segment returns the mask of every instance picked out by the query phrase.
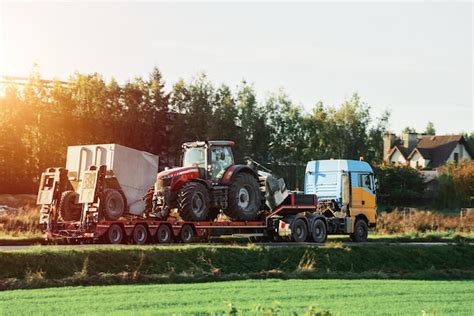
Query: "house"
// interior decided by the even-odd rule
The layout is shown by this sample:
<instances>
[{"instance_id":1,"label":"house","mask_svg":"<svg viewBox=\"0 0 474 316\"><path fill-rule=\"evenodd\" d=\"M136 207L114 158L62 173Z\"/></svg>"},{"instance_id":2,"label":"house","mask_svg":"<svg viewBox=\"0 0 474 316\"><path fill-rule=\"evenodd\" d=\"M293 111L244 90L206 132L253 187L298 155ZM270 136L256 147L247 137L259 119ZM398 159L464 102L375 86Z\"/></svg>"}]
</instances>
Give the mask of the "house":
<instances>
[{"instance_id":1,"label":"house","mask_svg":"<svg viewBox=\"0 0 474 316\"><path fill-rule=\"evenodd\" d=\"M437 171L439 167L449 162L458 162L462 160L473 160L474 154L470 148L462 135L427 135L415 133L403 133L401 137L396 137L394 134L388 133L384 135L384 161L399 165L408 165L413 168L426 171L428 170Z\"/></svg>"}]
</instances>

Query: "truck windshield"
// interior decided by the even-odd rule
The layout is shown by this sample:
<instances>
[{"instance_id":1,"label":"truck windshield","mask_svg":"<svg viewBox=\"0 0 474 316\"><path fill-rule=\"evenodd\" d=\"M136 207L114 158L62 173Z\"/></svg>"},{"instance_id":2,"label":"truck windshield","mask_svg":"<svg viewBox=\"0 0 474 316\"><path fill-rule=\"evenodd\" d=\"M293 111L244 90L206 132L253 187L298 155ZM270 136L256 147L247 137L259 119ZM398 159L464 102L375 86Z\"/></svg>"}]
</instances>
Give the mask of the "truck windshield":
<instances>
[{"instance_id":1,"label":"truck windshield","mask_svg":"<svg viewBox=\"0 0 474 316\"><path fill-rule=\"evenodd\" d=\"M183 159L183 167L190 167L194 166L196 167L205 168L205 149L201 147L197 147L193 148L186 148Z\"/></svg>"}]
</instances>

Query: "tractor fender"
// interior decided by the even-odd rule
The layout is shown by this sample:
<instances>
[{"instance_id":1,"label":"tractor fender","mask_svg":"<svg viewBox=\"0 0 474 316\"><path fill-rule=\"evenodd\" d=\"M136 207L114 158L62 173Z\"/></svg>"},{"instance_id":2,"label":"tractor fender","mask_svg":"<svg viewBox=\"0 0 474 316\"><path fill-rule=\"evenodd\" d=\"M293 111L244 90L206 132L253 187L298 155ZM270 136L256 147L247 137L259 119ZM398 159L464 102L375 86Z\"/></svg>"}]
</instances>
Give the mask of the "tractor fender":
<instances>
[{"instance_id":1,"label":"tractor fender","mask_svg":"<svg viewBox=\"0 0 474 316\"><path fill-rule=\"evenodd\" d=\"M248 166L244 165L233 165L229 167L228 167L225 172L220 183L222 185L226 185L226 186L230 185L230 184L234 178L234 177L243 172L248 173L255 177L255 179L259 180L258 174L257 174L255 170L254 170Z\"/></svg>"}]
</instances>

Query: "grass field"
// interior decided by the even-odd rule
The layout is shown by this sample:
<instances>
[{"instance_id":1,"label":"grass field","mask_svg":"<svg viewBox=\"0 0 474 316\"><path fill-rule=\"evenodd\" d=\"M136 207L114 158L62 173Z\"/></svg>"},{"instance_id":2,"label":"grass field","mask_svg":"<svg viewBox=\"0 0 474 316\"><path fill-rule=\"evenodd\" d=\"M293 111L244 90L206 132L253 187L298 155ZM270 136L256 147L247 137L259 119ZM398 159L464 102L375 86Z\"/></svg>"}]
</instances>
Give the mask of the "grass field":
<instances>
[{"instance_id":1,"label":"grass field","mask_svg":"<svg viewBox=\"0 0 474 316\"><path fill-rule=\"evenodd\" d=\"M201 245L173 246L144 246L56 248L52 247L36 247L26 250L0 251L0 289L30 288L60 286L137 283L180 283L272 278L294 279L399 279L436 280L474 280L474 246L465 244L428 246L410 245L387 245L345 246L340 243L330 243L323 247L268 247L252 245L247 246Z\"/></svg>"},{"instance_id":2,"label":"grass field","mask_svg":"<svg viewBox=\"0 0 474 316\"><path fill-rule=\"evenodd\" d=\"M474 281L349 280L273 280L273 279L189 284L106 286L56 288L33 290L19 290L0 292L0 313L6 315L48 314L53 315L78 314L98 315L111 314L132 314L136 315L161 314L228 314L236 311L240 314L258 313L263 314L287 314L294 312L301 314L314 315L318 312L328 311L334 315L474 315Z\"/></svg>"}]
</instances>

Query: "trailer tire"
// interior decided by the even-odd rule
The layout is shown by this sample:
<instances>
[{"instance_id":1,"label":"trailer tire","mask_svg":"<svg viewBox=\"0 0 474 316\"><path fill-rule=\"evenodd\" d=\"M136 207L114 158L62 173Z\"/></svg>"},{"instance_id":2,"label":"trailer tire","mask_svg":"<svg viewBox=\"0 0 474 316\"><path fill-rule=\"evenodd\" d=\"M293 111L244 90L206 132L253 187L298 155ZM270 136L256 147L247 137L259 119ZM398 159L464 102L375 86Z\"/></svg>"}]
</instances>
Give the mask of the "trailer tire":
<instances>
[{"instance_id":1,"label":"trailer tire","mask_svg":"<svg viewBox=\"0 0 474 316\"><path fill-rule=\"evenodd\" d=\"M305 242L308 236L308 228L306 222L306 221L301 218L297 218L294 222L292 226L291 233L291 237L292 241L297 242Z\"/></svg>"},{"instance_id":2,"label":"trailer tire","mask_svg":"<svg viewBox=\"0 0 474 316\"><path fill-rule=\"evenodd\" d=\"M77 192L71 190L69 191L64 191L61 196L58 208L60 216L63 221L76 221L80 220L81 214L81 208L75 204L75 200L77 196Z\"/></svg>"},{"instance_id":3,"label":"trailer tire","mask_svg":"<svg viewBox=\"0 0 474 316\"><path fill-rule=\"evenodd\" d=\"M121 244L124 238L124 232L121 226L117 224L112 224L109 228L107 232L107 242L111 244Z\"/></svg>"},{"instance_id":4,"label":"trailer tire","mask_svg":"<svg viewBox=\"0 0 474 316\"><path fill-rule=\"evenodd\" d=\"M160 243L170 243L172 239L172 233L171 229L168 225L164 224L163 224L159 226L159 227L156 234L156 238L159 244Z\"/></svg>"},{"instance_id":5,"label":"trailer tire","mask_svg":"<svg viewBox=\"0 0 474 316\"><path fill-rule=\"evenodd\" d=\"M133 242L138 245L143 245L147 242L148 238L148 232L147 228L143 225L141 224L137 224L139 225L136 225L133 231L132 238L133 238Z\"/></svg>"},{"instance_id":6,"label":"trailer tire","mask_svg":"<svg viewBox=\"0 0 474 316\"><path fill-rule=\"evenodd\" d=\"M255 219L260 208L261 204L259 181L249 173L243 172L236 175L229 187L228 194L228 206L224 211L224 213L234 220L240 220L247 221Z\"/></svg>"},{"instance_id":7,"label":"trailer tire","mask_svg":"<svg viewBox=\"0 0 474 316\"><path fill-rule=\"evenodd\" d=\"M327 229L326 225L323 220L319 219L315 219L313 222L312 227L312 233L311 231L312 240L317 243L323 243L326 241L327 237Z\"/></svg>"},{"instance_id":8,"label":"trailer tire","mask_svg":"<svg viewBox=\"0 0 474 316\"><path fill-rule=\"evenodd\" d=\"M365 242L367 241L368 233L368 227L367 222L363 219L357 219L354 228L354 233L350 234L350 237L352 241L357 242Z\"/></svg>"},{"instance_id":9,"label":"trailer tire","mask_svg":"<svg viewBox=\"0 0 474 316\"><path fill-rule=\"evenodd\" d=\"M105 217L109 220L118 220L123 214L125 210L125 201L123 195L118 191L114 189L105 189L102 196L101 201L101 209Z\"/></svg>"},{"instance_id":10,"label":"trailer tire","mask_svg":"<svg viewBox=\"0 0 474 316\"><path fill-rule=\"evenodd\" d=\"M209 209L209 194L208 190L202 183L196 182L190 182L183 187L180 191L178 195L178 209L179 213L183 220L190 221L201 221L206 220L208 215Z\"/></svg>"},{"instance_id":11,"label":"trailer tire","mask_svg":"<svg viewBox=\"0 0 474 316\"><path fill-rule=\"evenodd\" d=\"M180 238L183 243L187 243L191 242L194 237L194 231L191 225L184 225L181 230L180 233Z\"/></svg>"}]
</instances>

